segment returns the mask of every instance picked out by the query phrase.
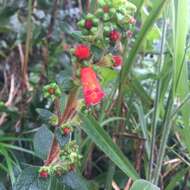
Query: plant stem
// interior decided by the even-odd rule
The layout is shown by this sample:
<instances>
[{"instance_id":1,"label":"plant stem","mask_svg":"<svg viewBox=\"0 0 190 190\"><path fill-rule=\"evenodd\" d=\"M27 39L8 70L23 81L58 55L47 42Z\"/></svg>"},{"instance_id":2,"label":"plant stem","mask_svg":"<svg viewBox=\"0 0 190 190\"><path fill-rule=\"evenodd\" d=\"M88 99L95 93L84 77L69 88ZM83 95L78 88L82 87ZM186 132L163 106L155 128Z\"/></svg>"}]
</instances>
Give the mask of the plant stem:
<instances>
[{"instance_id":1,"label":"plant stem","mask_svg":"<svg viewBox=\"0 0 190 190\"><path fill-rule=\"evenodd\" d=\"M108 190L112 190L112 182L115 172L116 167L114 163L111 161L109 161L108 173L106 181L106 185L105 189Z\"/></svg>"},{"instance_id":2,"label":"plant stem","mask_svg":"<svg viewBox=\"0 0 190 190\"><path fill-rule=\"evenodd\" d=\"M28 77L28 73L27 75L28 69L28 62L29 58L30 44L32 36L32 0L29 0L28 3L28 11L27 26L27 34L25 46L25 50L24 63L22 70L23 83L25 86L25 87L29 88Z\"/></svg>"},{"instance_id":3,"label":"plant stem","mask_svg":"<svg viewBox=\"0 0 190 190\"><path fill-rule=\"evenodd\" d=\"M173 100L173 88L171 88L170 91L167 102L166 111L164 120L162 136L161 141L159 152L157 157L158 157L156 164L157 163L154 173L153 178L153 182L156 186L158 183L158 182L163 161L166 148L167 142L170 132L172 124L171 116L172 112Z\"/></svg>"},{"instance_id":4,"label":"plant stem","mask_svg":"<svg viewBox=\"0 0 190 190\"><path fill-rule=\"evenodd\" d=\"M77 97L79 90L79 86L74 86L72 90L71 88L71 91L70 91L68 99L65 110L60 119L59 120L59 124L62 124L72 117L75 112L77 111L76 109L77 101Z\"/></svg>"},{"instance_id":5,"label":"plant stem","mask_svg":"<svg viewBox=\"0 0 190 190\"><path fill-rule=\"evenodd\" d=\"M161 91L161 79L159 79L157 80L156 89L156 95L154 105L154 109L155 107L153 114L151 130L152 128L151 150L150 155L149 169L148 174L148 180L151 180L152 176L152 173L154 161L154 151L156 139L156 135L157 123L159 115L160 110L159 109L159 103ZM160 75L161 71L161 67L163 66L164 62L164 53L165 47L164 49L166 38L167 24L165 19L163 23L162 34L161 45L160 54L160 58L158 62L158 75Z\"/></svg>"}]
</instances>

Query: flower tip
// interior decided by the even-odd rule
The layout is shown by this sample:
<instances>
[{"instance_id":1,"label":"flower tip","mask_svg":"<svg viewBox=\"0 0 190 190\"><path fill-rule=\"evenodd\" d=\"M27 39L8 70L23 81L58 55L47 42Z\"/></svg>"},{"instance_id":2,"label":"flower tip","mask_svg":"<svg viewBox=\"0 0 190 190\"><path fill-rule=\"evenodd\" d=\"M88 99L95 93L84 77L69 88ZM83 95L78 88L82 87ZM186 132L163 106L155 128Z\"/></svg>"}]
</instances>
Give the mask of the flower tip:
<instances>
[{"instance_id":1,"label":"flower tip","mask_svg":"<svg viewBox=\"0 0 190 190\"><path fill-rule=\"evenodd\" d=\"M99 82L94 71L91 67L85 67L81 69L81 81L83 88L83 93L86 105L88 106L92 106L98 104L104 98L105 94L101 87Z\"/></svg>"},{"instance_id":2,"label":"flower tip","mask_svg":"<svg viewBox=\"0 0 190 190\"><path fill-rule=\"evenodd\" d=\"M41 172L40 170L39 176L42 178L48 178L49 174L48 175L48 171L42 170Z\"/></svg>"}]
</instances>

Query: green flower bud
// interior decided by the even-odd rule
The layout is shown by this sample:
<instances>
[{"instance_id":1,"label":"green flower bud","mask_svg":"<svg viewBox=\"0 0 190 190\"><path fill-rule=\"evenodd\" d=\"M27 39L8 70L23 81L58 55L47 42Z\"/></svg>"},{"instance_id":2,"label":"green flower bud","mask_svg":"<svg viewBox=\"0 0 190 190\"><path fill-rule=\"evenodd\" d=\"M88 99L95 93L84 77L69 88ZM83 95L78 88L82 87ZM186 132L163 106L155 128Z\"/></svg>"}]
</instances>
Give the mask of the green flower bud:
<instances>
[{"instance_id":1,"label":"green flower bud","mask_svg":"<svg viewBox=\"0 0 190 190\"><path fill-rule=\"evenodd\" d=\"M115 14L116 13L116 9L115 8L111 8L110 11L111 14Z\"/></svg>"},{"instance_id":2,"label":"green flower bud","mask_svg":"<svg viewBox=\"0 0 190 190\"><path fill-rule=\"evenodd\" d=\"M93 19L95 17L93 16L95 15L88 13L86 17L86 19Z\"/></svg>"},{"instance_id":3,"label":"green flower bud","mask_svg":"<svg viewBox=\"0 0 190 190\"><path fill-rule=\"evenodd\" d=\"M58 116L54 114L49 118L49 123L54 126L58 125L59 121Z\"/></svg>"},{"instance_id":4,"label":"green flower bud","mask_svg":"<svg viewBox=\"0 0 190 190\"><path fill-rule=\"evenodd\" d=\"M83 28L85 24L85 20L83 19L77 23L78 26L82 28L82 26Z\"/></svg>"},{"instance_id":5,"label":"green flower bud","mask_svg":"<svg viewBox=\"0 0 190 190\"><path fill-rule=\"evenodd\" d=\"M103 17L103 20L106 21L110 20L110 17L108 13L105 13Z\"/></svg>"},{"instance_id":6,"label":"green flower bud","mask_svg":"<svg viewBox=\"0 0 190 190\"><path fill-rule=\"evenodd\" d=\"M98 28L97 27L93 27L91 30L91 32L95 34L96 33L98 32Z\"/></svg>"},{"instance_id":7,"label":"green flower bud","mask_svg":"<svg viewBox=\"0 0 190 190\"><path fill-rule=\"evenodd\" d=\"M45 98L49 98L53 100L55 100L56 97L60 97L61 95L61 91L59 87L56 83L51 83L43 87L43 94Z\"/></svg>"},{"instance_id":8,"label":"green flower bud","mask_svg":"<svg viewBox=\"0 0 190 190\"><path fill-rule=\"evenodd\" d=\"M98 8L96 12L97 17L98 16L102 16L103 14L103 10L100 8Z\"/></svg>"},{"instance_id":9,"label":"green flower bud","mask_svg":"<svg viewBox=\"0 0 190 190\"><path fill-rule=\"evenodd\" d=\"M95 18L94 17L93 22L96 26L99 22L99 19Z\"/></svg>"},{"instance_id":10,"label":"green flower bud","mask_svg":"<svg viewBox=\"0 0 190 190\"><path fill-rule=\"evenodd\" d=\"M111 30L109 26L104 26L104 31L107 33L109 33Z\"/></svg>"}]
</instances>

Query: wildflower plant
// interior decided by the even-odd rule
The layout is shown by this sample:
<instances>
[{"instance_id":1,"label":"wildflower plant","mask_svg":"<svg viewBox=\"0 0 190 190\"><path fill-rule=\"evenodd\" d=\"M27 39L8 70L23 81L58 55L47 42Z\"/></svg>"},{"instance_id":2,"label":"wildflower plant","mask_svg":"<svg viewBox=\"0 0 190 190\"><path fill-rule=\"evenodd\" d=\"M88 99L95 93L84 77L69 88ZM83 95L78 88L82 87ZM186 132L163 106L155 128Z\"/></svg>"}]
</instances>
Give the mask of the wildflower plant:
<instances>
[{"instance_id":1,"label":"wildflower plant","mask_svg":"<svg viewBox=\"0 0 190 190\"><path fill-rule=\"evenodd\" d=\"M158 186L166 190L181 189L190 189L189 178L189 169L190 137L189 132L190 120L189 70L188 66L189 60L189 0L151 0L147 1L139 0L72 0L66 1L18 0L0 1L0 20L2 20L0 27L0 160L0 189L8 189L21 190L29 189L42 190L52 189L77 190L119 189L136 190L140 189L159 190ZM75 6L75 1L78 7L70 10L70 6Z\"/></svg>"},{"instance_id":2,"label":"wildflower plant","mask_svg":"<svg viewBox=\"0 0 190 190\"><path fill-rule=\"evenodd\" d=\"M130 25L134 25L134 20L133 15L135 11L135 6L131 4L121 1L105 1L107 0L99 2L97 10L93 13L87 13L77 24L82 33L81 38L83 42L74 44L70 50L67 50L71 57L73 68L74 66L73 75L74 84L68 98L68 101L64 108L64 112L60 113L60 99L63 93L57 83L51 83L43 87L43 96L52 100L55 105L55 112L49 118L49 124L57 128L58 129L54 129L56 139L57 132L62 139L61 142L65 142L60 144L58 143L60 139L54 140L44 165L39 170L39 177L46 179L51 175L56 176L61 176L74 170L79 164L82 157L79 151L79 148L76 142L71 140L72 138L72 134L75 130L75 127L81 124L80 118L77 115L81 108L78 104L79 100L78 91L82 88L83 104L83 108L88 109L100 104L109 95L105 92L101 83L101 74L96 71L106 68L117 75L120 74L113 69L117 68L121 68L123 64L122 51L124 45L121 41L126 41L127 37L126 33L130 26ZM96 57L94 50L95 47L101 51L100 56ZM124 7L118 6L118 5L124 3ZM78 122L76 122L76 117L78 117Z\"/></svg>"},{"instance_id":3,"label":"wildflower plant","mask_svg":"<svg viewBox=\"0 0 190 190\"><path fill-rule=\"evenodd\" d=\"M80 162L82 158L78 142L74 140L77 135L78 129L82 123L81 114L92 115L97 111L101 111L100 106L110 94L102 83L105 73L100 71L106 70L114 75L114 77L110 79L112 80L119 76L119 72L115 71L115 69L120 70L123 65L123 53L124 43L128 38L126 34L130 27L130 25L134 25L134 19L131 21L136 10L134 5L125 1L106 1L101 1L96 5L98 6L94 13L86 13L77 24L78 28L81 32L80 41L68 46L64 49L70 57L72 70L71 76L72 80L72 84L68 92L65 93L59 81L55 82L51 82L43 87L42 92L44 98L51 100L49 107L48 106L44 109L37 109L40 116L48 120L48 126L42 126L36 134L34 138L35 140L34 147L39 156L44 162L38 170L38 177L44 181L48 181L50 177L57 177L62 179L71 173L75 173L80 166ZM42 141L48 136L49 140L46 144ZM46 147L43 151L41 147Z\"/></svg>"}]
</instances>

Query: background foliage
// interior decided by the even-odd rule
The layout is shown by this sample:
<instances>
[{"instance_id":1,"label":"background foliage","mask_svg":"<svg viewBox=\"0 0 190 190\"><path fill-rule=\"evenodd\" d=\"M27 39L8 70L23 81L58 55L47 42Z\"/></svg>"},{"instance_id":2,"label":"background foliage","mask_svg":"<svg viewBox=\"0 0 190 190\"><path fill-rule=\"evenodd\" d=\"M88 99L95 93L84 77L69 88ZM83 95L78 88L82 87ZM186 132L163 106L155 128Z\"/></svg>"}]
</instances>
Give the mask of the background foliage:
<instances>
[{"instance_id":1,"label":"background foliage","mask_svg":"<svg viewBox=\"0 0 190 190\"><path fill-rule=\"evenodd\" d=\"M12 189L16 190L33 189L39 190L56 189L74 189L78 190L95 189L126 189L136 190L144 188L150 190L164 189L169 190L190 188L189 177L190 156L189 109L189 60L190 56L189 45L189 0L129 0L137 6L135 16L137 21L133 31L133 37L127 40L123 55L125 62L120 72L105 68L96 70L100 76L104 90L109 95L102 103L88 112L84 109L83 104L79 103L78 108L80 122L75 127L72 137L79 145L82 156L81 164L76 170L61 177L51 177L45 180L39 178L38 173L39 167L43 165L49 153L55 137L62 148L70 139L60 135L59 129L54 130L49 121L55 110L51 102L44 98L42 89L45 84L56 81L61 88L62 94L60 101L62 113L64 112L73 87L71 57L67 50L75 44L81 42L81 32L75 23L88 12L93 12L97 6L95 0L88 1L44 0L16 0L1 1L0 8L0 114L0 189ZM101 50L97 48L92 51L97 57L101 55ZM79 92L79 102L83 99L80 91Z\"/></svg>"}]
</instances>

